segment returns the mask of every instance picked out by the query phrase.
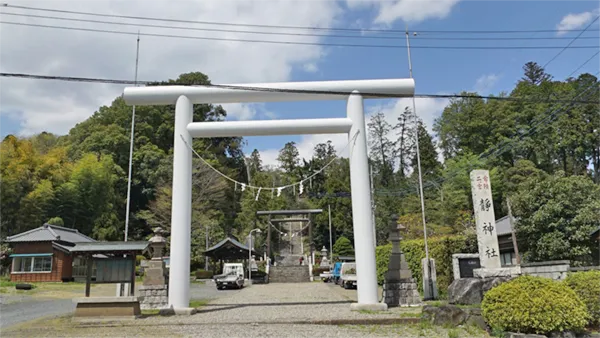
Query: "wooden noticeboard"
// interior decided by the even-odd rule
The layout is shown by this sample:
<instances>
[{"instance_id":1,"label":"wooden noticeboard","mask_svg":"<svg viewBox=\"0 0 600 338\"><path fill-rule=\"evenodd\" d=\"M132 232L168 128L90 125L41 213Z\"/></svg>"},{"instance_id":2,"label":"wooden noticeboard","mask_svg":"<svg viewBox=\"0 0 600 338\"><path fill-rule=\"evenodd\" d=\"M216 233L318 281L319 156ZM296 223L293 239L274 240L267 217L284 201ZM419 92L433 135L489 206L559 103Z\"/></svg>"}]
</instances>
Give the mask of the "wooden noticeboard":
<instances>
[{"instance_id":1,"label":"wooden noticeboard","mask_svg":"<svg viewBox=\"0 0 600 338\"><path fill-rule=\"evenodd\" d=\"M114 257L116 258L96 259L96 265L97 269L96 276L96 283L129 283L132 279L132 272L135 268L134 266L135 260L128 257Z\"/></svg>"}]
</instances>

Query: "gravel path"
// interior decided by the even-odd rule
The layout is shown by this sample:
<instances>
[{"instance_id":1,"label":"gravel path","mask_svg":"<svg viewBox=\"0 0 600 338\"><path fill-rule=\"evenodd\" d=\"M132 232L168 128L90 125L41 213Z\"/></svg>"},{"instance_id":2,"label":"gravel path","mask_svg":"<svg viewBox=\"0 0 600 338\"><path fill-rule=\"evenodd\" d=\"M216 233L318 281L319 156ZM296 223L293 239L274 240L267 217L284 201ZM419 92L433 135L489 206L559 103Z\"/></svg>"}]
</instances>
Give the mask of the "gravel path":
<instances>
[{"instance_id":1,"label":"gravel path","mask_svg":"<svg viewBox=\"0 0 600 338\"><path fill-rule=\"evenodd\" d=\"M349 306L352 302L350 293L356 293L356 290L349 290L323 283L282 283L278 284L255 285L243 289L233 294L229 294L213 301L209 304L202 307L196 315L187 317L176 316L160 318L166 322L189 323L232 323L296 323L306 321L377 318L398 318L400 312L407 309L396 309L383 313L368 313L351 311Z\"/></svg>"},{"instance_id":2,"label":"gravel path","mask_svg":"<svg viewBox=\"0 0 600 338\"><path fill-rule=\"evenodd\" d=\"M330 284L320 283L278 284L257 285L234 291L213 291L214 285L208 283L192 291L192 298L214 298L209 304L200 308L199 313L191 316L151 316L133 321L106 323L74 324L68 317L22 324L4 332L1 337L182 337L236 338L271 337L285 338L300 337L391 337L404 338L429 337L444 338L449 336L462 337L486 337L480 332L469 332L459 328L451 336L449 330L439 327L424 326L420 324L400 325L324 325L308 323L321 320L325 321L396 318L407 312L420 312L420 308L397 308L381 313L350 311L350 305L355 297L356 290L346 290Z\"/></svg>"},{"instance_id":3,"label":"gravel path","mask_svg":"<svg viewBox=\"0 0 600 338\"><path fill-rule=\"evenodd\" d=\"M71 299L57 299L41 300L30 298L28 298L21 301L8 304L2 304L0 307L0 329L5 328L9 326L43 317L52 316L58 316L70 313L74 311L75 307Z\"/></svg>"}]
</instances>

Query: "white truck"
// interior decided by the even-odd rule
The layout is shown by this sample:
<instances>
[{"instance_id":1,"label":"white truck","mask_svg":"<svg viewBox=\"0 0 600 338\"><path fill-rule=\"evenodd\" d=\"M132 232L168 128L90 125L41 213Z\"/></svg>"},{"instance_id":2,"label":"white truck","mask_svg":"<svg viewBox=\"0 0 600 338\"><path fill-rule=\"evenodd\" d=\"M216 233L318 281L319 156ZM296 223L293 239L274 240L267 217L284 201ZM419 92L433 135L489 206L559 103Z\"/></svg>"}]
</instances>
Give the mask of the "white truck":
<instances>
[{"instance_id":1,"label":"white truck","mask_svg":"<svg viewBox=\"0 0 600 338\"><path fill-rule=\"evenodd\" d=\"M240 289L244 287L244 268L242 263L225 263L223 267L223 273L219 275L214 276L213 279L214 280L218 290L221 290L227 288L235 288Z\"/></svg>"},{"instance_id":2,"label":"white truck","mask_svg":"<svg viewBox=\"0 0 600 338\"><path fill-rule=\"evenodd\" d=\"M340 277L340 284L344 289L357 288L356 266L355 262L347 262L342 264L341 268Z\"/></svg>"}]
</instances>

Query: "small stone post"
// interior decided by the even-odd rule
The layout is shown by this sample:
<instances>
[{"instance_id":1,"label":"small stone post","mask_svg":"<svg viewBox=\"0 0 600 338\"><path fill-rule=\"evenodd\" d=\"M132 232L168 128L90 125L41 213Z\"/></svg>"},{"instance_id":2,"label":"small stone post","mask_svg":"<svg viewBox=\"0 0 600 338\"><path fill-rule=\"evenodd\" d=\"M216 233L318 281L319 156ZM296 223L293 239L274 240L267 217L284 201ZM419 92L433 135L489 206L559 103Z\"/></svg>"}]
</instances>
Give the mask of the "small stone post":
<instances>
[{"instance_id":1,"label":"small stone post","mask_svg":"<svg viewBox=\"0 0 600 338\"><path fill-rule=\"evenodd\" d=\"M140 287L140 303L141 309L161 309L168 308L168 277L166 268L163 259L163 251L166 246L166 240L162 235L163 231L160 227L154 228L154 235L150 240L149 251L153 258L148 263L148 267L145 272L143 283Z\"/></svg>"},{"instance_id":2,"label":"small stone post","mask_svg":"<svg viewBox=\"0 0 600 338\"><path fill-rule=\"evenodd\" d=\"M399 244L401 239L400 232L405 227L396 223L397 217L395 214L389 228L390 234L389 238L392 243L392 251L387 271L385 275L384 290L384 301L388 307L398 307L421 306L421 298L418 289L404 255L400 248Z\"/></svg>"}]
</instances>

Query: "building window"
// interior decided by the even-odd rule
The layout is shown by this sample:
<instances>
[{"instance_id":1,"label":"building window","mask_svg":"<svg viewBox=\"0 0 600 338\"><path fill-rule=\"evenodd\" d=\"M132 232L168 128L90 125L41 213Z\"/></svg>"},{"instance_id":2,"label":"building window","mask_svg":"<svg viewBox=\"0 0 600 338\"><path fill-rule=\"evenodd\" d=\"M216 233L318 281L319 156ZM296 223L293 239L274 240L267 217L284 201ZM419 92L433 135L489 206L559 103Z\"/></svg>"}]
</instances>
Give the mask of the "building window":
<instances>
[{"instance_id":1,"label":"building window","mask_svg":"<svg viewBox=\"0 0 600 338\"><path fill-rule=\"evenodd\" d=\"M13 273L37 273L52 272L52 256L39 256L37 257L13 257Z\"/></svg>"},{"instance_id":2,"label":"building window","mask_svg":"<svg viewBox=\"0 0 600 338\"><path fill-rule=\"evenodd\" d=\"M512 266L513 264L513 260L515 257L515 253L513 252L508 252L506 253L502 253L500 254L501 264L503 266Z\"/></svg>"}]
</instances>

